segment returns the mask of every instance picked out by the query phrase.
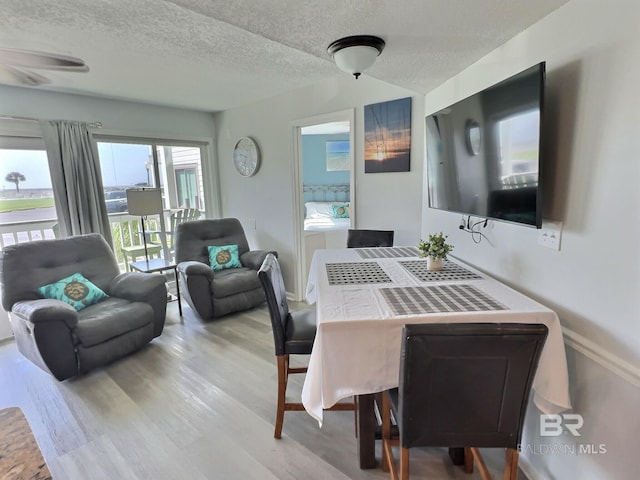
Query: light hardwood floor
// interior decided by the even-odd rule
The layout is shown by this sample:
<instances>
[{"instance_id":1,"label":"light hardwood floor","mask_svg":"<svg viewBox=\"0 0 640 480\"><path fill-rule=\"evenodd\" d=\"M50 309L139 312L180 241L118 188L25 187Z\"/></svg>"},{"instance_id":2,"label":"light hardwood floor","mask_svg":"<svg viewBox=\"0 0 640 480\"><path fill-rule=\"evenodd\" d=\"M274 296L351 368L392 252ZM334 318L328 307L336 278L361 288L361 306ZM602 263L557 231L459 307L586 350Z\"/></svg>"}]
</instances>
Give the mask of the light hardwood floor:
<instances>
[{"instance_id":1,"label":"light hardwood floor","mask_svg":"<svg viewBox=\"0 0 640 480\"><path fill-rule=\"evenodd\" d=\"M184 304L184 325L179 322L176 302L169 303L167 324L162 335L140 351L122 360L78 378L59 383L20 355L12 341L0 345L0 408L19 406L24 411L55 480L146 479L305 479L387 479L389 475L378 469L361 471L358 467L353 412L327 412L322 429L306 412L288 412L285 416L282 440L273 439L277 377L272 335L266 306L206 323L195 318L189 308ZM446 449L425 449L411 454L412 478L449 479L478 479L478 474L467 475L449 461ZM501 477L502 456L485 458L497 479ZM289 396L299 398L303 378L295 375L289 386ZM292 309L305 306L293 303Z\"/></svg>"}]
</instances>

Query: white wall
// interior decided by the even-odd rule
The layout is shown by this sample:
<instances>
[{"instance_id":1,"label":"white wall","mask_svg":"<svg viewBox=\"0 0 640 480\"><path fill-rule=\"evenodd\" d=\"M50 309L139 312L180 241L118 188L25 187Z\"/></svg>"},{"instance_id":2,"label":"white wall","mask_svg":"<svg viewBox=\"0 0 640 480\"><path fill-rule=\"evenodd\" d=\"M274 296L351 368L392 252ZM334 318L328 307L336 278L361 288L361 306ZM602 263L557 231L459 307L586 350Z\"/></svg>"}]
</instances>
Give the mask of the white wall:
<instances>
[{"instance_id":1,"label":"white wall","mask_svg":"<svg viewBox=\"0 0 640 480\"><path fill-rule=\"evenodd\" d=\"M423 136L424 123L423 98L410 91L366 77L356 80L349 76L337 74L332 80L254 104L216 114L215 118L221 186L222 216L237 217L242 221L251 247L278 250L287 291L294 291L294 238L293 121L324 114L355 108L355 190L356 220L358 228L379 228L396 230L396 244L417 244L421 209L422 163L424 153ZM412 130L417 134L412 139L411 172L364 174L364 105L402 98L412 96ZM251 136L258 142L262 155L262 164L257 174L249 178L240 177L233 168L231 153L236 141L240 136ZM249 219L256 219L255 231ZM303 292L295 292L299 299Z\"/></svg>"},{"instance_id":2,"label":"white wall","mask_svg":"<svg viewBox=\"0 0 640 480\"><path fill-rule=\"evenodd\" d=\"M49 119L59 119L103 123L103 129L129 135L142 134L184 138L211 138L214 130L213 115L209 113L130 102L78 95L72 95L50 92L33 88L24 88L4 86L0 85L0 115L9 115Z\"/></svg>"},{"instance_id":3,"label":"white wall","mask_svg":"<svg viewBox=\"0 0 640 480\"><path fill-rule=\"evenodd\" d=\"M0 86L0 115L8 115L48 119L60 119L93 122L100 122L104 125L99 132L107 132L117 134L147 136L151 138L196 139L213 144L214 124L213 115L209 113L192 111L84 96L54 93L31 88ZM0 309L0 339L11 336L11 331L6 313ZM216 185L214 161L212 148L209 154L209 175L210 189ZM218 205L213 200L211 204Z\"/></svg>"},{"instance_id":4,"label":"white wall","mask_svg":"<svg viewBox=\"0 0 640 480\"><path fill-rule=\"evenodd\" d=\"M545 129L544 218L564 221L560 252L537 245L537 230L496 222L483 232L490 238L477 245L457 227L462 216L424 208L421 233L443 230L449 234L457 255L554 309L574 339L568 351L574 412L584 415L583 437L554 439L554 444L606 444L606 454L522 454L532 478L629 479L638 477L634 441L640 431L636 413L640 399L640 228L638 222L640 167L638 152L640 97L637 84L640 77L640 4L635 0L604 2L597 0L573 0L424 97L427 115L538 62L547 61ZM524 442L549 445L549 439L538 436L537 410L531 408ZM625 380L599 364L607 364L623 373ZM580 353L589 350L591 359Z\"/></svg>"}]
</instances>

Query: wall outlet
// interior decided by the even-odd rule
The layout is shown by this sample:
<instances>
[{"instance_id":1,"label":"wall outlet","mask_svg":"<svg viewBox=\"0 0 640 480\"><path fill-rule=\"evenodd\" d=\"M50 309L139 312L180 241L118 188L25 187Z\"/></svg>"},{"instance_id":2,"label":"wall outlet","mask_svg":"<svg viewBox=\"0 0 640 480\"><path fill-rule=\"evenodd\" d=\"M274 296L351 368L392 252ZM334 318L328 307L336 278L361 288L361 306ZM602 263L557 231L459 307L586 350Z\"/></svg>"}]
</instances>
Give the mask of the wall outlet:
<instances>
[{"instance_id":1,"label":"wall outlet","mask_svg":"<svg viewBox=\"0 0 640 480\"><path fill-rule=\"evenodd\" d=\"M562 227L562 222L556 221L543 220L541 228L538 233L538 243L543 246L556 250L560 250Z\"/></svg>"}]
</instances>

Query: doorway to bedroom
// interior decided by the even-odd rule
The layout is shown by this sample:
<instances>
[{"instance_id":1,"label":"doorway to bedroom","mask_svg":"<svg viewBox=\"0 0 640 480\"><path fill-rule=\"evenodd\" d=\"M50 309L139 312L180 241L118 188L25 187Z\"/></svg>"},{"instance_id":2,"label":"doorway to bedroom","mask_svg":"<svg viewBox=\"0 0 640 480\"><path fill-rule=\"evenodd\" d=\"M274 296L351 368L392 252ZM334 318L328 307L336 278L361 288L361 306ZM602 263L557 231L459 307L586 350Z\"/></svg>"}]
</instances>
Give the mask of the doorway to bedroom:
<instances>
[{"instance_id":1,"label":"doorway to bedroom","mask_svg":"<svg viewBox=\"0 0 640 480\"><path fill-rule=\"evenodd\" d=\"M298 273L297 290L303 298L313 252L318 249L346 247L347 230L354 224L353 157L353 111L349 110L307 119L297 124L297 192L299 209L295 224L298 241Z\"/></svg>"}]
</instances>

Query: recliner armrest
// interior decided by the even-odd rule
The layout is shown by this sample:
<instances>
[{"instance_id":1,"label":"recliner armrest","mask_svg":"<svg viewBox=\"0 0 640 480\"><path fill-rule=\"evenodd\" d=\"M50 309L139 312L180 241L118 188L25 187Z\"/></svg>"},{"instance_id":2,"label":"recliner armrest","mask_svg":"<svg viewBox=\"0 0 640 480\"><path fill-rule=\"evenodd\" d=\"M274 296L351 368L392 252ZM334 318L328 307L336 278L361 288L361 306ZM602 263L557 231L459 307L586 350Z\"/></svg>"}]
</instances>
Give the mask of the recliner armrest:
<instances>
[{"instance_id":1,"label":"recliner armrest","mask_svg":"<svg viewBox=\"0 0 640 480\"><path fill-rule=\"evenodd\" d=\"M210 266L198 261L186 261L178 264L177 268L179 272L186 276L197 275L202 275L206 277L211 281L213 278L214 272Z\"/></svg>"},{"instance_id":2,"label":"recliner armrest","mask_svg":"<svg viewBox=\"0 0 640 480\"><path fill-rule=\"evenodd\" d=\"M240 257L240 261L242 265L248 268L255 270L259 270L266 256L271 252L277 259L278 255L277 252L273 251L259 250L254 250L243 253Z\"/></svg>"},{"instance_id":3,"label":"recliner armrest","mask_svg":"<svg viewBox=\"0 0 640 480\"><path fill-rule=\"evenodd\" d=\"M167 289L165 276L153 273L131 272L125 272L114 277L109 286L108 294L115 297L125 299L134 302L141 302L149 304L152 308L154 313L154 337L158 336L162 333L166 317L167 301Z\"/></svg>"},{"instance_id":4,"label":"recliner armrest","mask_svg":"<svg viewBox=\"0 0 640 480\"><path fill-rule=\"evenodd\" d=\"M74 331L78 322L78 314L72 306L59 300L47 299L39 299L17 302L13 305L10 315L11 326L20 352L45 371L50 373L59 380L63 380L77 374L78 360L76 354L76 345L78 341Z\"/></svg>"},{"instance_id":5,"label":"recliner armrest","mask_svg":"<svg viewBox=\"0 0 640 480\"><path fill-rule=\"evenodd\" d=\"M181 292L188 305L202 318L211 318L213 315L213 309L212 286L214 278L214 272L210 266L199 261L187 261L178 263L177 267L181 284Z\"/></svg>"},{"instance_id":6,"label":"recliner armrest","mask_svg":"<svg viewBox=\"0 0 640 480\"><path fill-rule=\"evenodd\" d=\"M111 296L125 299L132 301L148 302L154 291L162 286L165 291L164 295L166 296L165 276L161 275L138 272L125 272L114 277L109 286L107 293Z\"/></svg>"},{"instance_id":7,"label":"recliner armrest","mask_svg":"<svg viewBox=\"0 0 640 480\"><path fill-rule=\"evenodd\" d=\"M72 306L62 301L53 299L40 299L34 300L16 302L11 309L11 313L21 318L34 324L55 321L61 321L65 323L69 329L73 329L78 323L78 313Z\"/></svg>"}]
</instances>

